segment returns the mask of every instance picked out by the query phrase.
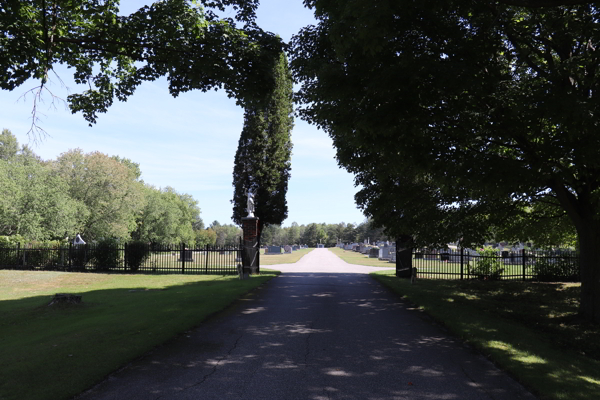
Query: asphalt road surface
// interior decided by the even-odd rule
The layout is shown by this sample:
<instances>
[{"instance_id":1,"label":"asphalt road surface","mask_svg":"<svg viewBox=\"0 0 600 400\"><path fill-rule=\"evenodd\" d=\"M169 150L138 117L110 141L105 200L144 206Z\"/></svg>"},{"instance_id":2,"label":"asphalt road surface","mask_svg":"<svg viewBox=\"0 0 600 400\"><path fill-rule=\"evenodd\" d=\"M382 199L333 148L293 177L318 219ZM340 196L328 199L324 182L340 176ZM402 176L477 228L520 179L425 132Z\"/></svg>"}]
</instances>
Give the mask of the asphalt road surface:
<instances>
[{"instance_id":1,"label":"asphalt road surface","mask_svg":"<svg viewBox=\"0 0 600 400\"><path fill-rule=\"evenodd\" d=\"M323 400L335 399L404 400L499 400L536 399L533 395L479 354L444 332L440 327L399 299L366 274L378 269L347 264L326 249L315 249L296 264L269 266L283 273L198 328L169 342L109 377L102 383L82 395L79 399L207 399L300 399Z\"/></svg>"}]
</instances>

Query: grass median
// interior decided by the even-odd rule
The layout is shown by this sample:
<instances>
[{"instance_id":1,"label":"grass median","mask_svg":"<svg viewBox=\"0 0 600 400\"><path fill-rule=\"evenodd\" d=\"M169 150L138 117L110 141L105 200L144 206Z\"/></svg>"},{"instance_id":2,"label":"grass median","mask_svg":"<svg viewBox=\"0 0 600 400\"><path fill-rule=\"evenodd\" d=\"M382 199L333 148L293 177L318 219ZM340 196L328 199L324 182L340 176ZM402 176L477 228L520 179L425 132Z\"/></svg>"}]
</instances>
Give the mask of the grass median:
<instances>
[{"instance_id":1,"label":"grass median","mask_svg":"<svg viewBox=\"0 0 600 400\"><path fill-rule=\"evenodd\" d=\"M289 254L264 254L264 249L261 249L260 261L260 265L269 265L284 264L295 263L301 259L305 255L315 249L312 248L308 248L296 250Z\"/></svg>"},{"instance_id":2,"label":"grass median","mask_svg":"<svg viewBox=\"0 0 600 400\"><path fill-rule=\"evenodd\" d=\"M260 275L247 280L239 280L237 276L163 275L138 275L13 271L0 271L0 400L68 399L93 385L110 373L165 341L198 325L210 315L223 309L235 300L277 275L276 271L263 270ZM82 304L48 305L53 294L66 292L82 295Z\"/></svg>"},{"instance_id":3,"label":"grass median","mask_svg":"<svg viewBox=\"0 0 600 400\"><path fill-rule=\"evenodd\" d=\"M352 264L378 267L395 268L397 264L387 261L383 261L376 258L370 258L366 255L356 252L350 250L346 250L336 247L328 248L328 250L332 252L346 262Z\"/></svg>"},{"instance_id":4,"label":"grass median","mask_svg":"<svg viewBox=\"0 0 600 400\"><path fill-rule=\"evenodd\" d=\"M600 391L600 325L588 324L578 317L580 285L561 283L503 282L468 280L459 281L422 279L411 285L409 280L396 278L393 271L382 271L371 274L378 280L423 310L448 328L451 332L467 341L543 399L564 400L596 400Z\"/></svg>"}]
</instances>

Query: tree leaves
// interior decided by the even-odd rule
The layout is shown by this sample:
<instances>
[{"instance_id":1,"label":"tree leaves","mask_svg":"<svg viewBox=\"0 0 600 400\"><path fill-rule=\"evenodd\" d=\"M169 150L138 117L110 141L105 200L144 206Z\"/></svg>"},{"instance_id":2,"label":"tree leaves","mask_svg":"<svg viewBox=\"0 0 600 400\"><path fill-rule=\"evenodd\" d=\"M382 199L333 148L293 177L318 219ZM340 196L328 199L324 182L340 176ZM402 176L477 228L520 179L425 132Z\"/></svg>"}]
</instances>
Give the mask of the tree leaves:
<instances>
[{"instance_id":1,"label":"tree leaves","mask_svg":"<svg viewBox=\"0 0 600 400\"><path fill-rule=\"evenodd\" d=\"M88 90L70 95L67 100L72 111L81 113L90 124L95 123L99 113L105 113L116 98L124 102L142 81L152 81L162 76L167 76L170 93L174 96L186 91L223 88L242 105L260 101L272 87L272 81L264 78L268 74L272 61L281 51L282 44L280 39L259 29L254 22L254 13L258 4L257 0L232 0L189 2L185 0L165 0L145 6L128 16L118 16L118 0L8 0L3 3L0 18L0 67L4 72L0 78L0 88L11 91L32 77L41 81L40 88L44 87L49 71L58 63L73 67L75 82L89 86ZM233 7L239 20L244 23L244 28L238 28L232 19L220 19L209 8L223 9Z\"/></svg>"}]
</instances>

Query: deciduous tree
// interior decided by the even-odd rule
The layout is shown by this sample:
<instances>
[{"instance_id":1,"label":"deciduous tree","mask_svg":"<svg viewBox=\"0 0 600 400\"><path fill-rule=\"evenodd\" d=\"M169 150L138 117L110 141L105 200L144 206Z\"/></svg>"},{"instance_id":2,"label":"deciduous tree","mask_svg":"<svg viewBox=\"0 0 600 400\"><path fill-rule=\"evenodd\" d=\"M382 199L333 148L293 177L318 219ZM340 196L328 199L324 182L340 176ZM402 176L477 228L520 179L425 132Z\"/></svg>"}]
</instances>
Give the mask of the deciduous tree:
<instances>
[{"instance_id":1,"label":"deciduous tree","mask_svg":"<svg viewBox=\"0 0 600 400\"><path fill-rule=\"evenodd\" d=\"M141 8L130 15L119 15L119 0L5 0L0 6L0 68L3 72L0 76L0 89L13 90L31 78L38 80L40 85L34 89L34 110L33 129L36 125L35 109L56 64L64 64L73 68L75 82L90 87L85 92L69 94L67 101L72 112L81 112L87 121L94 123L100 113L106 112L115 99L125 101L142 81L152 81L162 76L167 76L170 93L174 96L193 89L205 91L222 87L241 104L247 104L269 91L273 83L268 73L281 49L281 40L269 33L262 31L254 22L258 0L173 0L157 1ZM219 18L216 12L224 10L231 6L236 12L236 19L244 25L239 28L233 18Z\"/></svg>"},{"instance_id":2,"label":"deciduous tree","mask_svg":"<svg viewBox=\"0 0 600 400\"><path fill-rule=\"evenodd\" d=\"M79 231L89 239L106 238L129 238L131 233L136 227L135 220L142 204L142 184L138 182L134 172L129 167L101 152L84 153L79 148L61 154L51 165L55 174L67 182L69 196L79 203L78 214L84 217Z\"/></svg>"},{"instance_id":3,"label":"deciduous tree","mask_svg":"<svg viewBox=\"0 0 600 400\"><path fill-rule=\"evenodd\" d=\"M373 2L362 0L343 2L315 0L306 2L315 9L319 24L304 28L293 40L293 68L302 85L298 98L304 105L300 112L303 117L327 131L333 139L339 163L356 175L356 182L365 188L357 195L357 202L375 221L386 226L393 237L407 234L424 243L440 243L454 236L466 244L480 242L490 227L504 225L510 218L568 217L576 230L581 254L582 286L581 313L586 317L600 322L600 169L598 128L600 71L598 46L600 42L599 9L593 4L577 6L530 9L498 3L463 0ZM544 213L530 212L540 204L549 204Z\"/></svg>"}]
</instances>

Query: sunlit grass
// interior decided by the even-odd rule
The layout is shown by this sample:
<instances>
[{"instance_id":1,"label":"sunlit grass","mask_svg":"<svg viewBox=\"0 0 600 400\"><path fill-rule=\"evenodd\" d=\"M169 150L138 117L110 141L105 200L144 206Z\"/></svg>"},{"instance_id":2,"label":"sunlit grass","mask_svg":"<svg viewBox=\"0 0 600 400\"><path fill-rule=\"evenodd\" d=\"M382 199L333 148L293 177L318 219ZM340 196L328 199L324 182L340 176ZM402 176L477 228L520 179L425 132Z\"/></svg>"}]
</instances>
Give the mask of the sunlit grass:
<instances>
[{"instance_id":1,"label":"sunlit grass","mask_svg":"<svg viewBox=\"0 0 600 400\"><path fill-rule=\"evenodd\" d=\"M290 254L280 254L264 255L264 249L261 249L260 261L260 265L269 265L284 264L295 263L299 261L302 257L310 252L315 249L310 248L294 251Z\"/></svg>"},{"instance_id":2,"label":"sunlit grass","mask_svg":"<svg viewBox=\"0 0 600 400\"><path fill-rule=\"evenodd\" d=\"M210 315L226 307L236 299L275 276L276 272L263 270L260 275L247 280L240 280L235 276L161 275L140 275L17 271L0 271L0 396L1 400L67 399L88 388L110 373L163 342L198 325ZM82 304L47 306L53 294L64 292L82 294Z\"/></svg>"}]
</instances>

